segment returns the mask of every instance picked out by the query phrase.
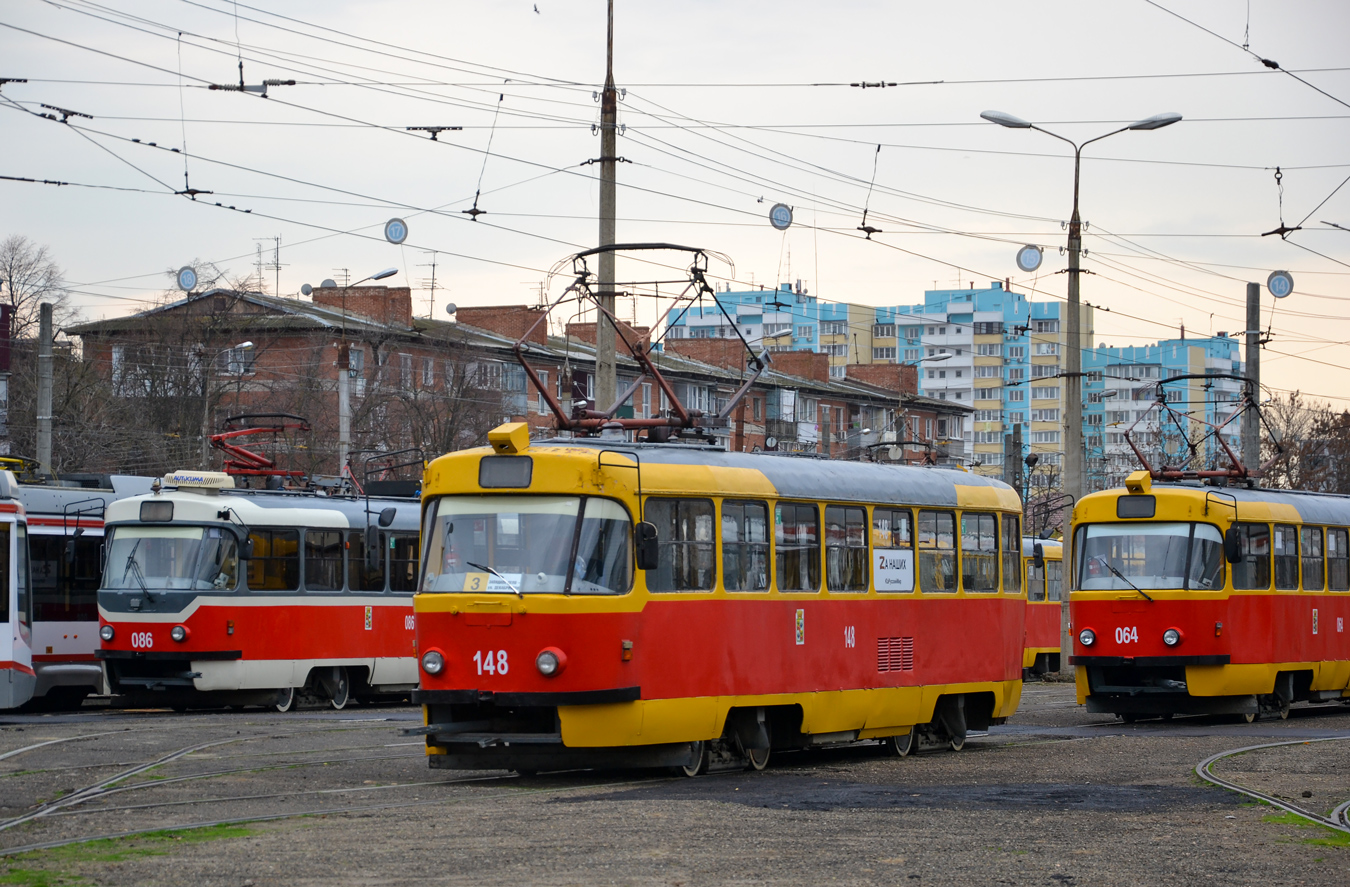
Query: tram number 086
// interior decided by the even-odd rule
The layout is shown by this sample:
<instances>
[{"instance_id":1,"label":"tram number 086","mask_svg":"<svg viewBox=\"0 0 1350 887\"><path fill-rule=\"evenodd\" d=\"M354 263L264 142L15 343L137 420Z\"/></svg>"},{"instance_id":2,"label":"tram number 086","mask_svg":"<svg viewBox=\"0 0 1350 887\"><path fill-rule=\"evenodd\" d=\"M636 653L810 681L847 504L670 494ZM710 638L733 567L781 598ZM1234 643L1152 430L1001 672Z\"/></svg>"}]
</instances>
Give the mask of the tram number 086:
<instances>
[{"instance_id":1,"label":"tram number 086","mask_svg":"<svg viewBox=\"0 0 1350 887\"><path fill-rule=\"evenodd\" d=\"M153 636L151 632L147 631L143 632L130 632L130 645L135 649L150 649L153 645Z\"/></svg>"},{"instance_id":2,"label":"tram number 086","mask_svg":"<svg viewBox=\"0 0 1350 887\"><path fill-rule=\"evenodd\" d=\"M1127 626L1125 627L1117 627L1115 630L1115 640L1117 644L1137 643L1139 639L1137 626Z\"/></svg>"},{"instance_id":3,"label":"tram number 086","mask_svg":"<svg viewBox=\"0 0 1350 887\"><path fill-rule=\"evenodd\" d=\"M477 675L489 674L506 675L509 670L508 653L504 650L494 651L488 650L475 652L473 659L477 668Z\"/></svg>"}]
</instances>

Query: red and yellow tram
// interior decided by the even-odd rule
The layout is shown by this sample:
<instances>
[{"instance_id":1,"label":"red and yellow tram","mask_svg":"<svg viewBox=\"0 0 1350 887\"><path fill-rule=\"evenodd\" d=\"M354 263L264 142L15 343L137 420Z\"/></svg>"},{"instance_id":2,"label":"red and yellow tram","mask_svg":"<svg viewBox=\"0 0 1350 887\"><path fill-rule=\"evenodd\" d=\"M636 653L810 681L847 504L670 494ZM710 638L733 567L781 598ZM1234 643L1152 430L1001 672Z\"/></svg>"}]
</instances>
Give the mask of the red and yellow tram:
<instances>
[{"instance_id":1,"label":"red and yellow tram","mask_svg":"<svg viewBox=\"0 0 1350 887\"><path fill-rule=\"evenodd\" d=\"M1023 557L1026 573L1027 614L1023 666L1025 673L1038 675L1060 671L1062 607L1062 570L1063 544L1058 540L1023 537Z\"/></svg>"},{"instance_id":2,"label":"red and yellow tram","mask_svg":"<svg viewBox=\"0 0 1350 887\"><path fill-rule=\"evenodd\" d=\"M1079 501L1073 511L1071 616L1078 699L1092 711L1115 713L1125 719L1178 714L1233 714L1250 721L1262 714L1285 717L1292 702L1350 702L1350 496L1154 481L1145 470L1130 475L1125 488L1090 494Z\"/></svg>"},{"instance_id":3,"label":"red and yellow tram","mask_svg":"<svg viewBox=\"0 0 1350 887\"><path fill-rule=\"evenodd\" d=\"M960 748L969 729L983 729L1012 715L1020 701L1024 618L1019 501L1010 486L960 471L725 452L702 444L624 444L592 439L530 443L526 426L514 423L491 432L491 447L443 455L428 466L424 481L423 564L415 611L426 741L431 767L536 769L583 766L681 766L692 775L713 764L764 766L771 750L880 739L901 755L925 743Z\"/></svg>"}]
</instances>

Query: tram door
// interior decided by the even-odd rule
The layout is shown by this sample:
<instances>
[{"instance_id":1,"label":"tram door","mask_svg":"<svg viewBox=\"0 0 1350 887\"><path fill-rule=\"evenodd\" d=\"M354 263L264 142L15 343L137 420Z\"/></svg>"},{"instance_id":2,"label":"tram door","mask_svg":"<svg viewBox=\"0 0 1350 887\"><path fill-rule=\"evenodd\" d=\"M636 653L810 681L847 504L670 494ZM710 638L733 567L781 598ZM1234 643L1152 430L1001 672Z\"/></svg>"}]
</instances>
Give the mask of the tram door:
<instances>
[{"instance_id":1,"label":"tram door","mask_svg":"<svg viewBox=\"0 0 1350 887\"><path fill-rule=\"evenodd\" d=\"M35 682L32 655L32 599L30 591L28 563L28 543L25 523L12 514L2 514L0 518L0 578L4 591L0 598L0 703L0 709L18 707L32 698Z\"/></svg>"}]
</instances>

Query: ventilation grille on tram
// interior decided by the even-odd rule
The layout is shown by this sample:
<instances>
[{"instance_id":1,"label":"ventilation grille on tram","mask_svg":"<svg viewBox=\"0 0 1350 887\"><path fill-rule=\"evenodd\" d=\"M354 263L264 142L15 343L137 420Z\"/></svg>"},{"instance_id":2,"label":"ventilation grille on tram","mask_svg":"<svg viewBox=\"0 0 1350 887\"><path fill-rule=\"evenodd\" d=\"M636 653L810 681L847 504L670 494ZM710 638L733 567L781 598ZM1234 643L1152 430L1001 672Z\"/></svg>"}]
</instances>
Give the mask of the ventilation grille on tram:
<instances>
[{"instance_id":1,"label":"ventilation grille on tram","mask_svg":"<svg viewBox=\"0 0 1350 887\"><path fill-rule=\"evenodd\" d=\"M877 638L877 664L879 672L913 671L914 665L914 641L912 637L893 637L889 638Z\"/></svg>"}]
</instances>

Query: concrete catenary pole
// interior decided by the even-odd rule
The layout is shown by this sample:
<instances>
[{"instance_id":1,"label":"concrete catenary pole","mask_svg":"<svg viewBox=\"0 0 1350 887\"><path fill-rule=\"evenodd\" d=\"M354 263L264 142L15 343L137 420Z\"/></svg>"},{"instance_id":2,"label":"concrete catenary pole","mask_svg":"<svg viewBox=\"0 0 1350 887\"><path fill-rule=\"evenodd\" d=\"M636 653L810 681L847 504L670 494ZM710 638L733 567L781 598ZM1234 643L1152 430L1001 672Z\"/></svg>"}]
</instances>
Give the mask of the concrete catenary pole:
<instances>
[{"instance_id":1,"label":"concrete catenary pole","mask_svg":"<svg viewBox=\"0 0 1350 887\"><path fill-rule=\"evenodd\" d=\"M608 13L606 80L601 101L601 171L599 221L599 247L616 243L616 165L617 91L614 84L613 65L614 3L609 0ZM617 393L615 358L615 329L601 311L597 312L596 349L595 409L608 410L612 405ZM614 280L615 276L615 259L613 251L599 254L597 290L599 304L611 313L615 310Z\"/></svg>"},{"instance_id":2,"label":"concrete catenary pole","mask_svg":"<svg viewBox=\"0 0 1350 887\"><path fill-rule=\"evenodd\" d=\"M1260 404L1260 284L1249 282L1246 288L1245 360L1246 364L1247 390L1254 404ZM1260 466L1260 424L1255 408L1249 408L1244 414L1242 420L1242 458L1247 471L1254 471Z\"/></svg>"},{"instance_id":3,"label":"concrete catenary pole","mask_svg":"<svg viewBox=\"0 0 1350 887\"><path fill-rule=\"evenodd\" d=\"M339 346L337 365L337 379L339 422L338 465L339 475L345 469L349 455L351 438L350 421L351 417L350 394L350 346L344 341Z\"/></svg>"},{"instance_id":4,"label":"concrete catenary pole","mask_svg":"<svg viewBox=\"0 0 1350 887\"><path fill-rule=\"evenodd\" d=\"M36 458L44 471L51 472L52 442L53 355L53 307L51 303L44 302L39 305L40 313L36 417Z\"/></svg>"}]
</instances>

